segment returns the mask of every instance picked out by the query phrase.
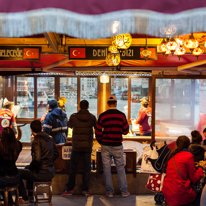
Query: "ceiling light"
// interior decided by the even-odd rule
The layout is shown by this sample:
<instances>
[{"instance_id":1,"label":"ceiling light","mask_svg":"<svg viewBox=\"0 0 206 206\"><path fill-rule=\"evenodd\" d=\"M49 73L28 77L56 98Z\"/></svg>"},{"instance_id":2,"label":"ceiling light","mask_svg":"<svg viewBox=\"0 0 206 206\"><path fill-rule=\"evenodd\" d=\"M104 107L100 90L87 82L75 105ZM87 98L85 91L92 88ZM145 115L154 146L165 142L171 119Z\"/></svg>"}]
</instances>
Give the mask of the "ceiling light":
<instances>
[{"instance_id":1,"label":"ceiling light","mask_svg":"<svg viewBox=\"0 0 206 206\"><path fill-rule=\"evenodd\" d=\"M178 45L174 38L171 38L169 42L167 44L167 48L171 51L172 55L173 55L178 46Z\"/></svg>"},{"instance_id":2,"label":"ceiling light","mask_svg":"<svg viewBox=\"0 0 206 206\"><path fill-rule=\"evenodd\" d=\"M114 54L112 53L108 53L108 54L106 58L106 62L109 66L114 67L119 65L120 61L120 54L118 53Z\"/></svg>"},{"instance_id":3,"label":"ceiling light","mask_svg":"<svg viewBox=\"0 0 206 206\"><path fill-rule=\"evenodd\" d=\"M181 56L184 55L186 51L184 47L180 46L181 47L177 48L174 54L178 56L178 57L180 61Z\"/></svg>"},{"instance_id":4,"label":"ceiling light","mask_svg":"<svg viewBox=\"0 0 206 206\"><path fill-rule=\"evenodd\" d=\"M130 46L132 42L132 38L130 34L128 33L126 34L120 34L116 36L115 35L112 39L113 46L114 45L119 49L128 49Z\"/></svg>"},{"instance_id":5,"label":"ceiling light","mask_svg":"<svg viewBox=\"0 0 206 206\"><path fill-rule=\"evenodd\" d=\"M203 54L203 49L201 47L197 47L196 49L195 47L192 54L196 56L196 57L198 61L198 57L202 54Z\"/></svg>"},{"instance_id":6,"label":"ceiling light","mask_svg":"<svg viewBox=\"0 0 206 206\"><path fill-rule=\"evenodd\" d=\"M188 40L187 38L184 42L184 46L190 49L191 53L192 53L195 48L198 47L198 43L199 44L197 40L194 38L193 34L191 34Z\"/></svg>"}]
</instances>

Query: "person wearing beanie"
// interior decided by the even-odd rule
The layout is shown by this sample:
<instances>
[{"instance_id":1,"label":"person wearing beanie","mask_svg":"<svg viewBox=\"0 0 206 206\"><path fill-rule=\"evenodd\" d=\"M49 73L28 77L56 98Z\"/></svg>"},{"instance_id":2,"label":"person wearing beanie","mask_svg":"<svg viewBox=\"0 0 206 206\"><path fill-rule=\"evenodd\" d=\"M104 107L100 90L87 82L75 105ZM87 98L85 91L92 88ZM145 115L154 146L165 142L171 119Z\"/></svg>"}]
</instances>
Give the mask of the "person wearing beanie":
<instances>
[{"instance_id":1,"label":"person wearing beanie","mask_svg":"<svg viewBox=\"0 0 206 206\"><path fill-rule=\"evenodd\" d=\"M113 157L116 167L121 195L122 197L126 197L130 195L127 189L127 183L123 154L123 147L122 142L123 140L122 135L126 135L129 131L129 126L125 114L117 109L117 99L115 95L110 95L107 100L108 110L100 114L95 128L95 135L97 140L101 146L101 154L103 166L103 171L106 189L106 195L109 197L113 197L114 189L112 181L111 167L112 157Z\"/></svg>"},{"instance_id":2,"label":"person wearing beanie","mask_svg":"<svg viewBox=\"0 0 206 206\"><path fill-rule=\"evenodd\" d=\"M68 133L67 120L67 115L62 109L58 108L58 102L55 100L51 100L49 103L49 107L50 111L46 116L45 121L44 119L43 130L44 132L52 136L53 137L56 144L63 143L64 143L68 140L66 138Z\"/></svg>"},{"instance_id":3,"label":"person wearing beanie","mask_svg":"<svg viewBox=\"0 0 206 206\"><path fill-rule=\"evenodd\" d=\"M150 107L148 106L149 104L148 98L144 97L140 100L141 102L141 107L139 111L138 120L137 118L136 124L139 124L140 135L143 136L151 136L151 118L152 114L151 116L152 111Z\"/></svg>"}]
</instances>

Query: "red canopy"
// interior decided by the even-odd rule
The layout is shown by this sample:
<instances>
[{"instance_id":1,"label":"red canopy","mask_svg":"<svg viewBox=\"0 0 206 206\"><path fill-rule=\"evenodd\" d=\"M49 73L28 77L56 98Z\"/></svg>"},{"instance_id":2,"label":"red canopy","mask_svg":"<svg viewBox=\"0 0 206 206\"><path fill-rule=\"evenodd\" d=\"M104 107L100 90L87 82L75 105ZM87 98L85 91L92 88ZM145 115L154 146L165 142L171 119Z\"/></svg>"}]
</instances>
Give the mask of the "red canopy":
<instances>
[{"instance_id":1,"label":"red canopy","mask_svg":"<svg viewBox=\"0 0 206 206\"><path fill-rule=\"evenodd\" d=\"M33 1L29 0L0 0L0 37L16 37L25 36L47 32L54 32L64 34L75 37L80 38L94 39L110 37L119 33L139 33L162 37L165 37L166 35L175 36L188 33L201 31L202 32L206 31L206 1L202 0L195 1L193 0L148 0L144 1L140 0L106 0L102 1L96 0L38 0Z\"/></svg>"}]
</instances>

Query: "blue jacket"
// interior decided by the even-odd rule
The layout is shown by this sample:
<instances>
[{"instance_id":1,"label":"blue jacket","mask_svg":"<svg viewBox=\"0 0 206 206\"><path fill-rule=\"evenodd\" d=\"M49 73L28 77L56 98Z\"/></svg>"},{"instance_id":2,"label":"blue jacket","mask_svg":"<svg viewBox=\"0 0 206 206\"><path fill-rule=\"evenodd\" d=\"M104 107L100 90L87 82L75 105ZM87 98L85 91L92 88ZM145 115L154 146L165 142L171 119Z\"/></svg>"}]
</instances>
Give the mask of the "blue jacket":
<instances>
[{"instance_id":1,"label":"blue jacket","mask_svg":"<svg viewBox=\"0 0 206 206\"><path fill-rule=\"evenodd\" d=\"M63 143L67 142L66 141L67 133L68 130L67 125L67 114L60 109L61 108L55 107L52 111L48 113L45 119L43 127L43 131L48 134L52 136L53 137L56 144Z\"/></svg>"}]
</instances>

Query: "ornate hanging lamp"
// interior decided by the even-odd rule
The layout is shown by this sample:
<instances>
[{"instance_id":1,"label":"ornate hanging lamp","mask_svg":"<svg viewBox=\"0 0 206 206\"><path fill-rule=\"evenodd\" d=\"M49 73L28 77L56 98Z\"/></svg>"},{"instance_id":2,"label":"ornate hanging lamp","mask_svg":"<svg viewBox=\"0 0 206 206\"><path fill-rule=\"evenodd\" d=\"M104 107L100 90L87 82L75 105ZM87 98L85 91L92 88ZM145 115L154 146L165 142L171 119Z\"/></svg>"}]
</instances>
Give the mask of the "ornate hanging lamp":
<instances>
[{"instance_id":1,"label":"ornate hanging lamp","mask_svg":"<svg viewBox=\"0 0 206 206\"><path fill-rule=\"evenodd\" d=\"M186 51L184 47L183 48L181 44L179 47L179 49L178 47L174 53L174 54L178 56L178 57L180 61L181 56L185 54Z\"/></svg>"},{"instance_id":2,"label":"ornate hanging lamp","mask_svg":"<svg viewBox=\"0 0 206 206\"><path fill-rule=\"evenodd\" d=\"M159 50L162 54L164 58L164 56L167 50L166 44L167 46L167 42L164 38L161 43L157 46L158 52Z\"/></svg>"},{"instance_id":3,"label":"ornate hanging lamp","mask_svg":"<svg viewBox=\"0 0 206 206\"><path fill-rule=\"evenodd\" d=\"M195 47L192 53L192 54L196 56L196 57L198 61L198 57L202 54L203 54L203 49L202 48L198 46L196 49Z\"/></svg>"},{"instance_id":4,"label":"ornate hanging lamp","mask_svg":"<svg viewBox=\"0 0 206 206\"><path fill-rule=\"evenodd\" d=\"M167 48L165 55L164 55L166 59L168 59L166 58L170 55L168 54L171 54L171 51L168 49Z\"/></svg>"},{"instance_id":5,"label":"ornate hanging lamp","mask_svg":"<svg viewBox=\"0 0 206 206\"><path fill-rule=\"evenodd\" d=\"M132 42L132 36L128 33L126 34L120 34L116 36L115 35L112 39L112 44L117 47L117 49L121 50L126 49L128 49L130 46Z\"/></svg>"},{"instance_id":6,"label":"ornate hanging lamp","mask_svg":"<svg viewBox=\"0 0 206 206\"><path fill-rule=\"evenodd\" d=\"M115 53L108 53L107 57L106 58L106 63L111 67L115 67L119 65L120 61L120 54L119 53L113 54Z\"/></svg>"},{"instance_id":7,"label":"ornate hanging lamp","mask_svg":"<svg viewBox=\"0 0 206 206\"><path fill-rule=\"evenodd\" d=\"M172 55L173 55L178 46L178 45L174 38L171 38L167 44L167 49L171 51Z\"/></svg>"},{"instance_id":8,"label":"ornate hanging lamp","mask_svg":"<svg viewBox=\"0 0 206 206\"><path fill-rule=\"evenodd\" d=\"M119 52L116 46L112 45L113 46L109 46L108 51L114 54L120 53Z\"/></svg>"},{"instance_id":9,"label":"ornate hanging lamp","mask_svg":"<svg viewBox=\"0 0 206 206\"><path fill-rule=\"evenodd\" d=\"M140 53L141 57L142 55L145 60L146 61L149 57L150 55L151 57L152 51L148 49L147 44L147 34L146 37L146 45L144 49L144 51L143 49Z\"/></svg>"},{"instance_id":10,"label":"ornate hanging lamp","mask_svg":"<svg viewBox=\"0 0 206 206\"><path fill-rule=\"evenodd\" d=\"M194 38L193 34L192 32L190 36L188 40L187 38L184 42L184 46L190 49L191 53L192 53L194 49L198 47L199 44L197 40Z\"/></svg>"}]
</instances>

